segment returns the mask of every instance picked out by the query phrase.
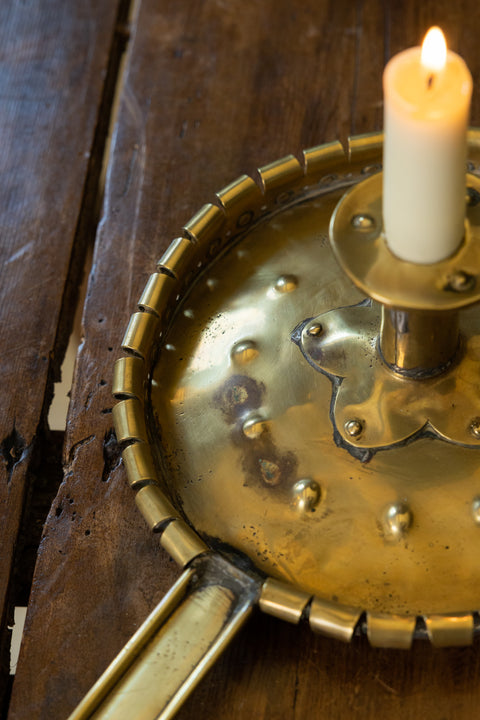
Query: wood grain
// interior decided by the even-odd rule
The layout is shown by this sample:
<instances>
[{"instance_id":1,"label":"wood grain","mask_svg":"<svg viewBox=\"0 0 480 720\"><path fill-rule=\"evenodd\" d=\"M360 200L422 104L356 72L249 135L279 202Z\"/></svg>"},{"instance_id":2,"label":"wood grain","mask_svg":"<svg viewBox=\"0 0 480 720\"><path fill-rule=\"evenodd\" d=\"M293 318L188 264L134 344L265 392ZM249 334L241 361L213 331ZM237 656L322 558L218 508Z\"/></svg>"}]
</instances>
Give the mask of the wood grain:
<instances>
[{"instance_id":1,"label":"wood grain","mask_svg":"<svg viewBox=\"0 0 480 720\"><path fill-rule=\"evenodd\" d=\"M24 643L8 720L64 719L179 574L136 513L112 433L110 386L112 367L128 319L157 258L189 217L231 179L288 153L299 154L304 147L382 128L381 72L388 55L418 42L431 24L443 24L453 48L461 51L476 78L480 73L477 39L480 23L476 2L379 2L265 0L261 3L214 0L141 0L135 8L109 168L101 226L97 238L84 317L84 340L79 353L65 448L64 480L47 521L38 559ZM257 613L180 711L179 718L323 718L473 718L480 698L479 647L439 651L419 643L411 653L371 649L364 639L347 646L313 635L306 627L295 628ZM480 92L475 92L471 119L480 121Z\"/></svg>"},{"instance_id":2,"label":"wood grain","mask_svg":"<svg viewBox=\"0 0 480 720\"><path fill-rule=\"evenodd\" d=\"M15 588L11 586L12 565L22 519L26 514L26 505L48 445L46 413L66 345L78 281L81 275L87 238L85 230L92 207L89 203L87 177L94 174L99 158L91 157L117 13L116 3L100 2L95 10L85 6L48 0L41 3L2 2L0 10L0 217L2 282L0 286L0 342L2 347L0 417L0 521L1 533L0 578L0 626L2 634L2 688L8 674L7 624L12 615Z\"/></svg>"}]
</instances>

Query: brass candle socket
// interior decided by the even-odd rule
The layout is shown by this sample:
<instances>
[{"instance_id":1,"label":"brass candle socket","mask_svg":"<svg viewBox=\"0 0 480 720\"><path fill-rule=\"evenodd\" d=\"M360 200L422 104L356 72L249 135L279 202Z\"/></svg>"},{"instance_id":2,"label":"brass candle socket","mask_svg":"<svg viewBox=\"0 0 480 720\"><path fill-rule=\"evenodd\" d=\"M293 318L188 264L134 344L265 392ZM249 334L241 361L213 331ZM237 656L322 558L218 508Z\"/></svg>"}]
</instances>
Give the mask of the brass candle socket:
<instances>
[{"instance_id":1,"label":"brass candle socket","mask_svg":"<svg viewBox=\"0 0 480 720\"><path fill-rule=\"evenodd\" d=\"M413 379L424 379L446 371L454 361L461 346L459 332L458 311L426 312L393 308L383 305L379 342L379 351L383 359L392 371Z\"/></svg>"},{"instance_id":2,"label":"brass candle socket","mask_svg":"<svg viewBox=\"0 0 480 720\"><path fill-rule=\"evenodd\" d=\"M398 259L389 249L382 233L382 175L379 173L357 184L343 196L333 213L330 225L330 238L333 250L343 270L359 290L370 299L357 306L334 309L305 323L302 333L296 339L309 362L332 379L332 418L337 441L362 460L367 460L379 449L385 449L427 433L455 443L477 446L479 440L471 431L468 419L479 415L475 379L480 371L480 360L475 348L479 330L469 308L480 301L480 182L476 176L467 175L465 236L457 252L446 260L430 265L420 265Z\"/></svg>"},{"instance_id":3,"label":"brass candle socket","mask_svg":"<svg viewBox=\"0 0 480 720\"><path fill-rule=\"evenodd\" d=\"M467 175L468 190L466 202L465 236L457 252L446 260L428 265L420 265L398 259L389 249L382 233L382 175L378 174L357 185L341 199L332 217L330 233L333 250L343 269L358 288L383 306L380 339L380 349L384 359L392 369L408 376L422 378L445 370L453 360L459 347L457 311L480 301L480 254L478 241L480 237L479 182L475 176Z\"/></svg>"}]
</instances>

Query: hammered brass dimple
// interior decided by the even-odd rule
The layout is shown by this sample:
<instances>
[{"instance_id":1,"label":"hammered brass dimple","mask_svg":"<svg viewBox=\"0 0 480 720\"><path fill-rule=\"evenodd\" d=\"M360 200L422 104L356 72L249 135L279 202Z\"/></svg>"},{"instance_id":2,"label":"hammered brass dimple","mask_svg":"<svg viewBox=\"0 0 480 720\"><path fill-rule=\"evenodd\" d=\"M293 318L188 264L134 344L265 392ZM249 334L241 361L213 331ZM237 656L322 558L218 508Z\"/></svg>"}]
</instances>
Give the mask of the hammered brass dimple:
<instances>
[{"instance_id":1,"label":"hammered brass dimple","mask_svg":"<svg viewBox=\"0 0 480 720\"><path fill-rule=\"evenodd\" d=\"M480 458L472 428L480 412L464 419L465 432L470 433L469 448L430 436L380 451L365 464L344 449L334 436L330 413L332 381L309 364L291 338L299 324L334 309L357 304L365 299L337 264L328 241L329 220L345 189L379 167L382 145L367 139L352 144L350 165L338 156L338 147L329 148L328 174L322 177L320 160L317 166L314 152L305 155L315 175L302 198L279 196L287 203L263 216L259 206L251 206L249 229L200 274L174 317L153 371L150 393L152 435L158 440L154 445L171 497L177 498L184 515L212 549L231 546L250 558L263 573L306 594L321 598L311 624L334 628L331 634L350 635L361 611L367 610L372 621L371 637L376 644L384 644L389 637L396 646L408 647L418 616L431 617L477 610L480 594L480 573L476 551L479 530L471 506L480 489ZM309 512L299 512L293 487L307 477L321 489L320 500ZM386 511L404 505L409 507L409 520L398 534L387 532ZM276 283L282 278L296 278L293 292L277 292ZM245 433L247 418L261 418L261 432ZM300 182L295 162L287 162L296 194ZM225 204L235 206L234 191L225 190ZM272 196L284 191L272 182ZM478 146L473 147L473 160L478 163ZM354 609L343 619L341 608ZM242 214L249 204L241 200ZM338 605L341 618L331 609Z\"/></svg>"}]
</instances>

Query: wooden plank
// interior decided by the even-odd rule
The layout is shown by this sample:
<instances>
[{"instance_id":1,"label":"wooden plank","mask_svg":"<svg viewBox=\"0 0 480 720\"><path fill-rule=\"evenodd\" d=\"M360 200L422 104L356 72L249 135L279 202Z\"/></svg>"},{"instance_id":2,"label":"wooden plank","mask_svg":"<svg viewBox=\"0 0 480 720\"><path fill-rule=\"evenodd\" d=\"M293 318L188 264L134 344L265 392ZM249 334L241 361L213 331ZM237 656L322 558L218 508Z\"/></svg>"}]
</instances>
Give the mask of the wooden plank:
<instances>
[{"instance_id":1,"label":"wooden plank","mask_svg":"<svg viewBox=\"0 0 480 720\"><path fill-rule=\"evenodd\" d=\"M381 127L381 73L386 55L418 42L429 25L441 21L478 77L480 66L475 44L480 21L474 0L439 2L367 3L271 0L260 3L141 0L136 15L108 181L103 222L97 243L84 318L85 339L79 354L65 454L65 479L47 522L38 561L27 627L9 720L66 717L178 574L136 513L112 435L109 390L113 361L129 316L157 258L186 221L213 193L239 174L301 148ZM343 645L257 614L180 711L179 718L327 718L419 717L471 718L479 701L479 647L439 651L419 643L411 653L371 649L365 640ZM479 89L473 103L473 118L480 118ZM462 29L464 18L469 18L469 33Z\"/></svg>"},{"instance_id":2,"label":"wooden plank","mask_svg":"<svg viewBox=\"0 0 480 720\"><path fill-rule=\"evenodd\" d=\"M2 271L0 290L0 345L2 349L0 416L0 519L2 551L0 557L0 628L3 634L0 689L1 696L8 671L8 648L4 645L10 634L4 631L12 610L7 603L14 554L25 501L42 457L41 439L45 437L47 408L68 336L76 283L82 271L89 206L87 175L98 175L99 155L94 140L117 13L116 3L100 2L94 10L77 3L67 3L51 0L41 3L3 2L0 7L0 175L0 264Z\"/></svg>"}]
</instances>

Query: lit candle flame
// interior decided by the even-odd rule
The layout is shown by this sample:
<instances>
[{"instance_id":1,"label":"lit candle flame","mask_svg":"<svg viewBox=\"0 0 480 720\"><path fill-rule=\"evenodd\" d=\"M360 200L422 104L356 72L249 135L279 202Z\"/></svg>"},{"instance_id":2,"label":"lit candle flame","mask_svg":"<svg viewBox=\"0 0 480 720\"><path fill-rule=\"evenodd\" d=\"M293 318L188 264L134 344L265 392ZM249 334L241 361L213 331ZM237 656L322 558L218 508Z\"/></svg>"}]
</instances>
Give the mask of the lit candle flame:
<instances>
[{"instance_id":1,"label":"lit candle flame","mask_svg":"<svg viewBox=\"0 0 480 720\"><path fill-rule=\"evenodd\" d=\"M421 53L421 63L429 72L436 72L440 71L445 67L447 54L447 48L445 38L441 29L437 27L432 27L427 33L423 42Z\"/></svg>"}]
</instances>

